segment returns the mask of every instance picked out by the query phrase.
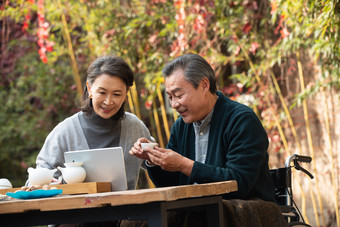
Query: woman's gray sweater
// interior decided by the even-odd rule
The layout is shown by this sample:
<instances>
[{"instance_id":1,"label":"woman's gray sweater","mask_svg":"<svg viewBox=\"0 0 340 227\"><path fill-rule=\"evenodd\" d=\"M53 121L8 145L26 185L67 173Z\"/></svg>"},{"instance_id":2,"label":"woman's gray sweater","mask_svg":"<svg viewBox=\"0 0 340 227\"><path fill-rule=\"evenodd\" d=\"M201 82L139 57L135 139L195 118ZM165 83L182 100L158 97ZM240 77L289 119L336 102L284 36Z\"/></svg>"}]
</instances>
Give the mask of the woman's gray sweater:
<instances>
[{"instance_id":1,"label":"woman's gray sweater","mask_svg":"<svg viewBox=\"0 0 340 227\"><path fill-rule=\"evenodd\" d=\"M50 133L47 137L43 146L36 159L37 168L46 168L53 169L59 166L64 166L64 152L68 151L83 150L90 149L79 120L79 115L84 114L83 112L79 112L59 123ZM129 156L129 151L139 137L145 137L151 140L150 132L142 121L138 117L131 113L125 111L125 115L121 121L121 130L120 134L119 145L123 148L125 163L127 177L128 189L135 189L139 174L139 170L142 164L142 160L130 155ZM61 174L58 170L54 176L58 178Z\"/></svg>"}]
</instances>

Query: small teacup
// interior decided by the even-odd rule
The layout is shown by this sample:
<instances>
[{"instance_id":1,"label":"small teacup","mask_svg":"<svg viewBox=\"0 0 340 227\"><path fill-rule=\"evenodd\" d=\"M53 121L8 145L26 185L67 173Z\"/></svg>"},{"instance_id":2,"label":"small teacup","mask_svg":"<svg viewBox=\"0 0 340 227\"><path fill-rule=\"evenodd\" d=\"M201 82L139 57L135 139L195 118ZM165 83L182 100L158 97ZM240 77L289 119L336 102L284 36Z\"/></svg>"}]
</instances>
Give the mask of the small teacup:
<instances>
[{"instance_id":1,"label":"small teacup","mask_svg":"<svg viewBox=\"0 0 340 227\"><path fill-rule=\"evenodd\" d=\"M143 150L146 150L144 149L148 147L152 149L158 144L156 143L141 143L141 146Z\"/></svg>"},{"instance_id":2,"label":"small teacup","mask_svg":"<svg viewBox=\"0 0 340 227\"><path fill-rule=\"evenodd\" d=\"M0 181L0 189L8 189L12 188L12 184L11 183L8 179L4 178L1 178Z\"/></svg>"}]
</instances>

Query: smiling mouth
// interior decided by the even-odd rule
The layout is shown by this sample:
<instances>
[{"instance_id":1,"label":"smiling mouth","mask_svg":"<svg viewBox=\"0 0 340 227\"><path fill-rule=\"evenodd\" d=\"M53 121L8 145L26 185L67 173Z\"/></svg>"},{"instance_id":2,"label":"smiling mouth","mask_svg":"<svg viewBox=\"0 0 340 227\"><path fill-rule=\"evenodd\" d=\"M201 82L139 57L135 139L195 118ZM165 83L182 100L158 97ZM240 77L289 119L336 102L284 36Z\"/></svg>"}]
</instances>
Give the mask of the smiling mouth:
<instances>
[{"instance_id":1,"label":"smiling mouth","mask_svg":"<svg viewBox=\"0 0 340 227\"><path fill-rule=\"evenodd\" d=\"M177 110L177 112L181 115L187 112L187 110Z\"/></svg>"},{"instance_id":2,"label":"smiling mouth","mask_svg":"<svg viewBox=\"0 0 340 227\"><path fill-rule=\"evenodd\" d=\"M113 108L109 108L101 107L102 110L106 113L107 113L113 110Z\"/></svg>"}]
</instances>

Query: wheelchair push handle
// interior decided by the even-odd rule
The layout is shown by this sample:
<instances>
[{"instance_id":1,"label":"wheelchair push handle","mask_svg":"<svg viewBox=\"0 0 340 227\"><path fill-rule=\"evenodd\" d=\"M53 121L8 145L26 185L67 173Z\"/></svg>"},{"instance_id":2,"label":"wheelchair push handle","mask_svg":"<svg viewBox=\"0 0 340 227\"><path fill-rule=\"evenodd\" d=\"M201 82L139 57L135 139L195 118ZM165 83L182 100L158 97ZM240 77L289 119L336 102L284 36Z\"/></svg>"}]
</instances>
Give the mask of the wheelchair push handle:
<instances>
[{"instance_id":1,"label":"wheelchair push handle","mask_svg":"<svg viewBox=\"0 0 340 227\"><path fill-rule=\"evenodd\" d=\"M305 156L294 154L291 156L286 160L285 167L290 167L290 163L293 162L294 162L294 165L295 169L300 170L306 174L312 179L315 177L309 172L307 170L300 166L299 162L311 163L312 159L310 156Z\"/></svg>"},{"instance_id":2,"label":"wheelchair push handle","mask_svg":"<svg viewBox=\"0 0 340 227\"><path fill-rule=\"evenodd\" d=\"M296 156L295 160L298 161L306 163L310 163L312 160L313 159L309 156L296 155Z\"/></svg>"},{"instance_id":3,"label":"wheelchair push handle","mask_svg":"<svg viewBox=\"0 0 340 227\"><path fill-rule=\"evenodd\" d=\"M313 159L309 156L305 156L294 154L293 155L287 158L286 160L285 167L290 167L290 163L294 161L295 162L301 162L310 163L312 160Z\"/></svg>"}]
</instances>

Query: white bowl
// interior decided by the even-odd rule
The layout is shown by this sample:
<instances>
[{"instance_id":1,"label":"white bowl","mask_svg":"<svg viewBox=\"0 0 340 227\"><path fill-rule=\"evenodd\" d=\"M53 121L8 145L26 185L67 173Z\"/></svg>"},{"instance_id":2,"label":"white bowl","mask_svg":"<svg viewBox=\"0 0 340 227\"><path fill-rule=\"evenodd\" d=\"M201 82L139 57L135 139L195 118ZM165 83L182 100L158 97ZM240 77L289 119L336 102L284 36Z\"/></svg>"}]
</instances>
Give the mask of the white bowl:
<instances>
[{"instance_id":1,"label":"white bowl","mask_svg":"<svg viewBox=\"0 0 340 227\"><path fill-rule=\"evenodd\" d=\"M0 189L7 189L12 188L12 184L11 183L8 179L4 178L1 178L0 181Z\"/></svg>"},{"instance_id":2,"label":"white bowl","mask_svg":"<svg viewBox=\"0 0 340 227\"><path fill-rule=\"evenodd\" d=\"M143 150L146 150L144 149L148 147L152 149L158 144L156 143L141 143L141 146Z\"/></svg>"}]
</instances>

